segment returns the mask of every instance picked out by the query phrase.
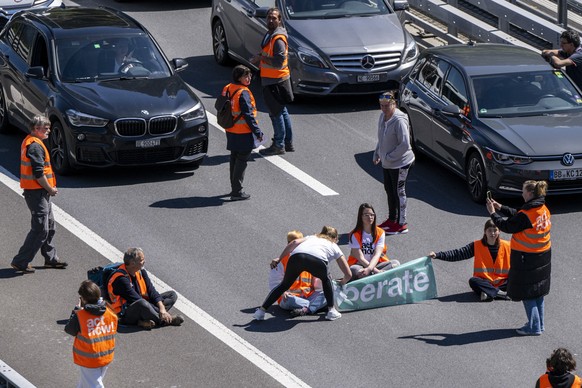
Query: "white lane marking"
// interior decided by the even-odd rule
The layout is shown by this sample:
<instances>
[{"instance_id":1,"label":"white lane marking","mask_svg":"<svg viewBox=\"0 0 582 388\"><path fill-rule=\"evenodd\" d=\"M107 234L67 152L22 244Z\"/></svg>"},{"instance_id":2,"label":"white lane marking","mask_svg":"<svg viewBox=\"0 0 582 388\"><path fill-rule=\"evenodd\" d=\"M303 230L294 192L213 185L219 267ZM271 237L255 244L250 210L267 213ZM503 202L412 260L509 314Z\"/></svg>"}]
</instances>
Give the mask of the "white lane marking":
<instances>
[{"instance_id":1,"label":"white lane marking","mask_svg":"<svg viewBox=\"0 0 582 388\"><path fill-rule=\"evenodd\" d=\"M174 306L199 325L235 351L250 361L285 387L300 387L307 388L311 387L296 376L218 321L181 294L177 292L179 298ZM53 213L57 222L111 262L117 262L123 257L123 253L56 205L53 203ZM0 182L18 194L21 192L18 179L1 165L0 167ZM150 272L148 272L151 280L160 293L171 290L170 286L158 278Z\"/></svg>"},{"instance_id":2,"label":"white lane marking","mask_svg":"<svg viewBox=\"0 0 582 388\"><path fill-rule=\"evenodd\" d=\"M270 162L315 191L324 196L327 196L340 195L333 190L309 175L285 160L279 156L273 155L275 156L263 156L263 158ZM216 116L207 111L208 122L214 127L218 129L224 133L225 131L217 122ZM264 148L262 145L258 149Z\"/></svg>"}]
</instances>

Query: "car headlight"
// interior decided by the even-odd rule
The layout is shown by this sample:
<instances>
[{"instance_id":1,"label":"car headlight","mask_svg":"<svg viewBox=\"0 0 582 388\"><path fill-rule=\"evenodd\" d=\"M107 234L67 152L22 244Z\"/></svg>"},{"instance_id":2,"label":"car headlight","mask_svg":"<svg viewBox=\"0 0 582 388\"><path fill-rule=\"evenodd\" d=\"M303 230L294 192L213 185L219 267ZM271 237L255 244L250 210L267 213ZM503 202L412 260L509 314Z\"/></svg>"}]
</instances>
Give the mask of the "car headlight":
<instances>
[{"instance_id":1,"label":"car headlight","mask_svg":"<svg viewBox=\"0 0 582 388\"><path fill-rule=\"evenodd\" d=\"M305 65L320 68L328 68L328 67L320 56L314 52L309 51L300 48L297 52L297 55L300 61Z\"/></svg>"},{"instance_id":2,"label":"car headlight","mask_svg":"<svg viewBox=\"0 0 582 388\"><path fill-rule=\"evenodd\" d=\"M183 113L180 117L185 121L190 121L192 120L205 118L205 111L201 103L200 102L195 105L195 106Z\"/></svg>"},{"instance_id":3,"label":"car headlight","mask_svg":"<svg viewBox=\"0 0 582 388\"><path fill-rule=\"evenodd\" d=\"M403 62L405 63L414 60L419 54L418 46L417 45L413 38L408 46L407 45L405 57Z\"/></svg>"},{"instance_id":4,"label":"car headlight","mask_svg":"<svg viewBox=\"0 0 582 388\"><path fill-rule=\"evenodd\" d=\"M75 110L70 109L66 111L67 117L72 125L78 127L82 126L95 127L102 127L106 126L109 121L108 119L101 118L80 112Z\"/></svg>"},{"instance_id":5,"label":"car headlight","mask_svg":"<svg viewBox=\"0 0 582 388\"><path fill-rule=\"evenodd\" d=\"M486 155L487 158L496 162L503 165L514 165L512 164L521 165L525 165L531 163L533 161L530 157L514 155L499 152L488 149Z\"/></svg>"}]
</instances>

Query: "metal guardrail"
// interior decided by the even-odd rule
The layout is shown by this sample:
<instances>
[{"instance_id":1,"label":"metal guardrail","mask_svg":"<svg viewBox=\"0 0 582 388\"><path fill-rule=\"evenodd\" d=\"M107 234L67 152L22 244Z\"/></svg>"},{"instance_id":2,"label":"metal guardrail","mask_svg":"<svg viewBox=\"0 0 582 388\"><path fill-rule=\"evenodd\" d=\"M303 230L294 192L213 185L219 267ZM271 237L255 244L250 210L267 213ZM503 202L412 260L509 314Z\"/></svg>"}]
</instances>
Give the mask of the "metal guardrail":
<instances>
[{"instance_id":1,"label":"metal guardrail","mask_svg":"<svg viewBox=\"0 0 582 388\"><path fill-rule=\"evenodd\" d=\"M35 388L35 386L4 362L0 359L0 388Z\"/></svg>"}]
</instances>

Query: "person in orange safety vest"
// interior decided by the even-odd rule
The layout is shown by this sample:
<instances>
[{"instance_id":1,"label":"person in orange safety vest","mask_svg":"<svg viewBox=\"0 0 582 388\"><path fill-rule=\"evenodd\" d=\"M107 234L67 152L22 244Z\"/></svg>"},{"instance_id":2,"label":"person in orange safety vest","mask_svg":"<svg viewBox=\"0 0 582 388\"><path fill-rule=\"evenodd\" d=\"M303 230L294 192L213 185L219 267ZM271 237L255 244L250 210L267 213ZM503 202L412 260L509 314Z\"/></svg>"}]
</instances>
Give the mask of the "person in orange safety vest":
<instances>
[{"instance_id":1,"label":"person in orange safety vest","mask_svg":"<svg viewBox=\"0 0 582 388\"><path fill-rule=\"evenodd\" d=\"M75 337L73 345L73 355L74 363L80 367L80 381L77 387L103 387L103 379L106 373L108 366L114 359L115 341L118 324L117 316L102 299L99 286L90 280L86 280L81 283L79 290L79 303L74 309L68 322L65 327L65 332Z\"/></svg>"},{"instance_id":2,"label":"person in orange safety vest","mask_svg":"<svg viewBox=\"0 0 582 388\"><path fill-rule=\"evenodd\" d=\"M304 270L292 285L290 289L283 294L278 300L279 305L282 309L291 310L291 316L302 316L315 313L326 305L326 301L321 288L321 281ZM283 280L284 274L289 256L285 256L275 267L271 269L269 276L269 288L272 290ZM287 233L287 244L304 236L300 231L293 230Z\"/></svg>"},{"instance_id":3,"label":"person in orange safety vest","mask_svg":"<svg viewBox=\"0 0 582 388\"><path fill-rule=\"evenodd\" d=\"M572 373L576 368L576 362L571 352L564 348L558 348L552 352L552 355L546 361L547 372L541 376L536 383L535 388L582 388L582 379L578 376Z\"/></svg>"},{"instance_id":4,"label":"person in orange safety vest","mask_svg":"<svg viewBox=\"0 0 582 388\"><path fill-rule=\"evenodd\" d=\"M452 262L464 260L474 257L474 267L473 276L469 280L469 284L472 290L480 297L481 301L491 301L495 299L509 300L506 291L507 281L510 265L510 244L507 240L500 239L500 230L495 225L492 220L487 220L484 227L484 233L481 240L476 240L461 248L437 253L433 252L428 253L430 258Z\"/></svg>"},{"instance_id":5,"label":"person in orange safety vest","mask_svg":"<svg viewBox=\"0 0 582 388\"><path fill-rule=\"evenodd\" d=\"M11 265L16 271L24 273L34 273L35 269L30 265L39 249L44 259L46 268L65 268L67 263L59 260L56 249L53 243L53 238L55 234L55 224L52 210L51 197L57 195L58 191L56 184L56 179L51 164L50 154L43 141L48 139L51 129L49 119L43 116L35 116L32 121L30 127L30 133L21 144L20 169L20 183L26 203L31 213L31 229L27 235L25 240L18 253L12 260Z\"/></svg>"}]
</instances>

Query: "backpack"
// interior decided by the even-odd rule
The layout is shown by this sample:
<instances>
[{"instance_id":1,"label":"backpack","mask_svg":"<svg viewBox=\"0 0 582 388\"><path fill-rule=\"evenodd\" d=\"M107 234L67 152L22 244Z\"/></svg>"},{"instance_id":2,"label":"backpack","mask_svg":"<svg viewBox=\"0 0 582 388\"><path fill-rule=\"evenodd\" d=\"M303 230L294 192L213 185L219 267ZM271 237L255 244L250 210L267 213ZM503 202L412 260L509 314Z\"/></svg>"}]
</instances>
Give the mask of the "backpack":
<instances>
[{"instance_id":1,"label":"backpack","mask_svg":"<svg viewBox=\"0 0 582 388\"><path fill-rule=\"evenodd\" d=\"M217 121L219 125L225 129L228 129L233 127L236 121L238 121L242 115L242 113L235 118L232 113L232 101L228 87L224 96L221 92L215 103L215 107L217 111ZM242 92L242 89L240 89L231 97L233 98L240 92Z\"/></svg>"},{"instance_id":2,"label":"backpack","mask_svg":"<svg viewBox=\"0 0 582 388\"><path fill-rule=\"evenodd\" d=\"M87 271L87 278L97 284L100 288L103 299L109 302L111 301L108 292L108 283L110 279L114 272L116 272L123 263L119 262L109 264L103 267L102 266L96 267Z\"/></svg>"}]
</instances>

